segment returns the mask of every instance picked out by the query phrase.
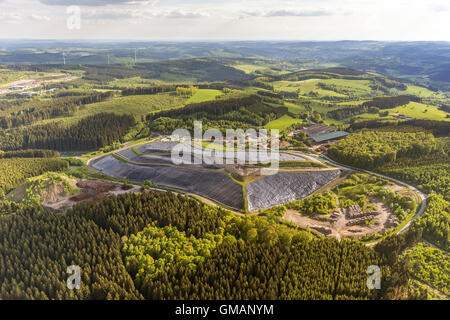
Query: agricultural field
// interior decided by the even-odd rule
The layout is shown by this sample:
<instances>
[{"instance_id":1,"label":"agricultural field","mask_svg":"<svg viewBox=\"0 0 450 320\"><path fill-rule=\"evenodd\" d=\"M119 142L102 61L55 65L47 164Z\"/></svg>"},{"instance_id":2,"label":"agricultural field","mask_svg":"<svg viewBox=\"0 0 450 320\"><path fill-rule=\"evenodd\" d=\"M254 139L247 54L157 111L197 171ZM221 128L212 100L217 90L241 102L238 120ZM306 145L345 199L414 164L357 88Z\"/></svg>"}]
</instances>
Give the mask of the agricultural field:
<instances>
[{"instance_id":1,"label":"agricultural field","mask_svg":"<svg viewBox=\"0 0 450 320\"><path fill-rule=\"evenodd\" d=\"M138 117L146 115L150 113L173 108L181 107L188 101L184 98L170 93L165 94L131 96L114 98L112 100L89 105L85 108L74 114L75 117L84 117L91 114L104 112L120 114L132 114Z\"/></svg>"},{"instance_id":2,"label":"agricultural field","mask_svg":"<svg viewBox=\"0 0 450 320\"><path fill-rule=\"evenodd\" d=\"M291 125L296 124L303 123L303 120L301 119L292 118L292 117L288 115L285 115L280 118L272 121L265 125L265 129L278 129L281 131L283 131L291 126Z\"/></svg>"},{"instance_id":3,"label":"agricultural field","mask_svg":"<svg viewBox=\"0 0 450 320\"><path fill-rule=\"evenodd\" d=\"M202 102L210 100L214 100L217 97L223 94L221 91L212 89L199 89L196 93L187 100L185 104L196 103Z\"/></svg>"}]
</instances>

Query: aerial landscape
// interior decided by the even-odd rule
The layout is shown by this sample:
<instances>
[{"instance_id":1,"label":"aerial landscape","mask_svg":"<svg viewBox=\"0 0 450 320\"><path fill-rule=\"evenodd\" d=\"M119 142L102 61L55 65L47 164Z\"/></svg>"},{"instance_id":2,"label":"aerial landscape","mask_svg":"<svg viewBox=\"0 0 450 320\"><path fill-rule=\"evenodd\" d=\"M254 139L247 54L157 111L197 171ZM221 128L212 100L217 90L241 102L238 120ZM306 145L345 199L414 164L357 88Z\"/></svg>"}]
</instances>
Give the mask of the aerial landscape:
<instances>
[{"instance_id":1,"label":"aerial landscape","mask_svg":"<svg viewBox=\"0 0 450 320\"><path fill-rule=\"evenodd\" d=\"M362 27L361 36L324 38L318 29L310 37L260 38L243 29L244 38L236 38L233 26L227 39L218 25L216 40L199 33L203 22L189 28L184 20L212 19L213 13L195 15L187 4L207 8L207 4L149 1L137 4L127 1L76 1L68 12L86 14L86 30L51 31L52 12L64 13L64 30L68 1L37 1L36 29L23 31L11 1L0 2L0 25L16 26L10 35L0 35L0 300L245 300L450 300L450 42L440 38L418 39L399 33L394 38L376 37ZM152 19L170 20L161 36L145 39L144 33L128 37L117 28L118 35L96 33L93 16L105 17L104 28L122 9L152 27ZM248 19L256 25L260 19L286 19L286 30L307 19L337 19L336 14L307 9L250 12L251 5L235 23ZM166 6L186 6L178 13ZM286 1L301 6L309 1Z\"/></svg>"}]
</instances>

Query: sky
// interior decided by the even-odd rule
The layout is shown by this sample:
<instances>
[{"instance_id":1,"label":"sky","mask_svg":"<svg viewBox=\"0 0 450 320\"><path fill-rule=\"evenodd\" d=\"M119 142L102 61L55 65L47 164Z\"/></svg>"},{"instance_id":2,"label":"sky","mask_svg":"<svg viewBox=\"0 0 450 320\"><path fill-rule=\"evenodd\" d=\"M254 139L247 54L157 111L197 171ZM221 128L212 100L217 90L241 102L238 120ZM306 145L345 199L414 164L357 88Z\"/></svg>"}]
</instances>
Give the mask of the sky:
<instances>
[{"instance_id":1,"label":"sky","mask_svg":"<svg viewBox=\"0 0 450 320\"><path fill-rule=\"evenodd\" d=\"M0 0L0 38L25 39L108 39L143 40L317 40L333 40L450 41L450 1L446 0L272 0L21 0Z\"/></svg>"}]
</instances>

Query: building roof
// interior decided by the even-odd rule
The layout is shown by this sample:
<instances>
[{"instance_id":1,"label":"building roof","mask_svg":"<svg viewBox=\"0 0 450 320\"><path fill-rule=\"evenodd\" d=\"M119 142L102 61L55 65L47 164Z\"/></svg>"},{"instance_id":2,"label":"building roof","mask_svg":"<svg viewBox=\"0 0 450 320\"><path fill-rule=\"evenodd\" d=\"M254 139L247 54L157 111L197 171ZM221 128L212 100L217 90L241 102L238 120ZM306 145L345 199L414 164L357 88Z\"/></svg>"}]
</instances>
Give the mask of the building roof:
<instances>
[{"instance_id":1,"label":"building roof","mask_svg":"<svg viewBox=\"0 0 450 320\"><path fill-rule=\"evenodd\" d=\"M332 132L315 136L311 137L315 142L322 142L328 140L330 140L343 137L348 135L350 133L343 131L336 131Z\"/></svg>"},{"instance_id":2,"label":"building roof","mask_svg":"<svg viewBox=\"0 0 450 320\"><path fill-rule=\"evenodd\" d=\"M312 125L311 125L302 130L303 131L305 132L307 136L312 137L317 136L335 131L337 128L332 126L328 126L323 124L314 124Z\"/></svg>"}]
</instances>

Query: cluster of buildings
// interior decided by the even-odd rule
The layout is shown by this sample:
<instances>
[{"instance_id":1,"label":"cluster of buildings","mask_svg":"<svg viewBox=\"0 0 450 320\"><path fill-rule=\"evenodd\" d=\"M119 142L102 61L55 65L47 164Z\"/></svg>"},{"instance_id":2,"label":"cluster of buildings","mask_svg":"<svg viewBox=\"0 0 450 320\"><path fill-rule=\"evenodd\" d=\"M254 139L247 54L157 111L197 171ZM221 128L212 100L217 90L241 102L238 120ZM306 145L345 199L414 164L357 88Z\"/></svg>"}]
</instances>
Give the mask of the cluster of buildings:
<instances>
[{"instance_id":1,"label":"cluster of buildings","mask_svg":"<svg viewBox=\"0 0 450 320\"><path fill-rule=\"evenodd\" d=\"M52 93L56 91L56 88L46 89L48 90L32 91L24 91L24 90L36 88L40 86L42 84L34 84L30 86L20 85L14 85L10 87L7 89L0 90L0 95L5 94L15 93L19 93L22 96L26 97L30 97L39 95L47 93Z\"/></svg>"},{"instance_id":2,"label":"cluster of buildings","mask_svg":"<svg viewBox=\"0 0 450 320\"><path fill-rule=\"evenodd\" d=\"M320 124L312 124L314 125L305 126L299 129L290 134L293 136L299 133L299 132L303 132L316 143L322 143L330 141L337 140L343 138L350 134L345 131L339 131L336 127Z\"/></svg>"}]
</instances>

